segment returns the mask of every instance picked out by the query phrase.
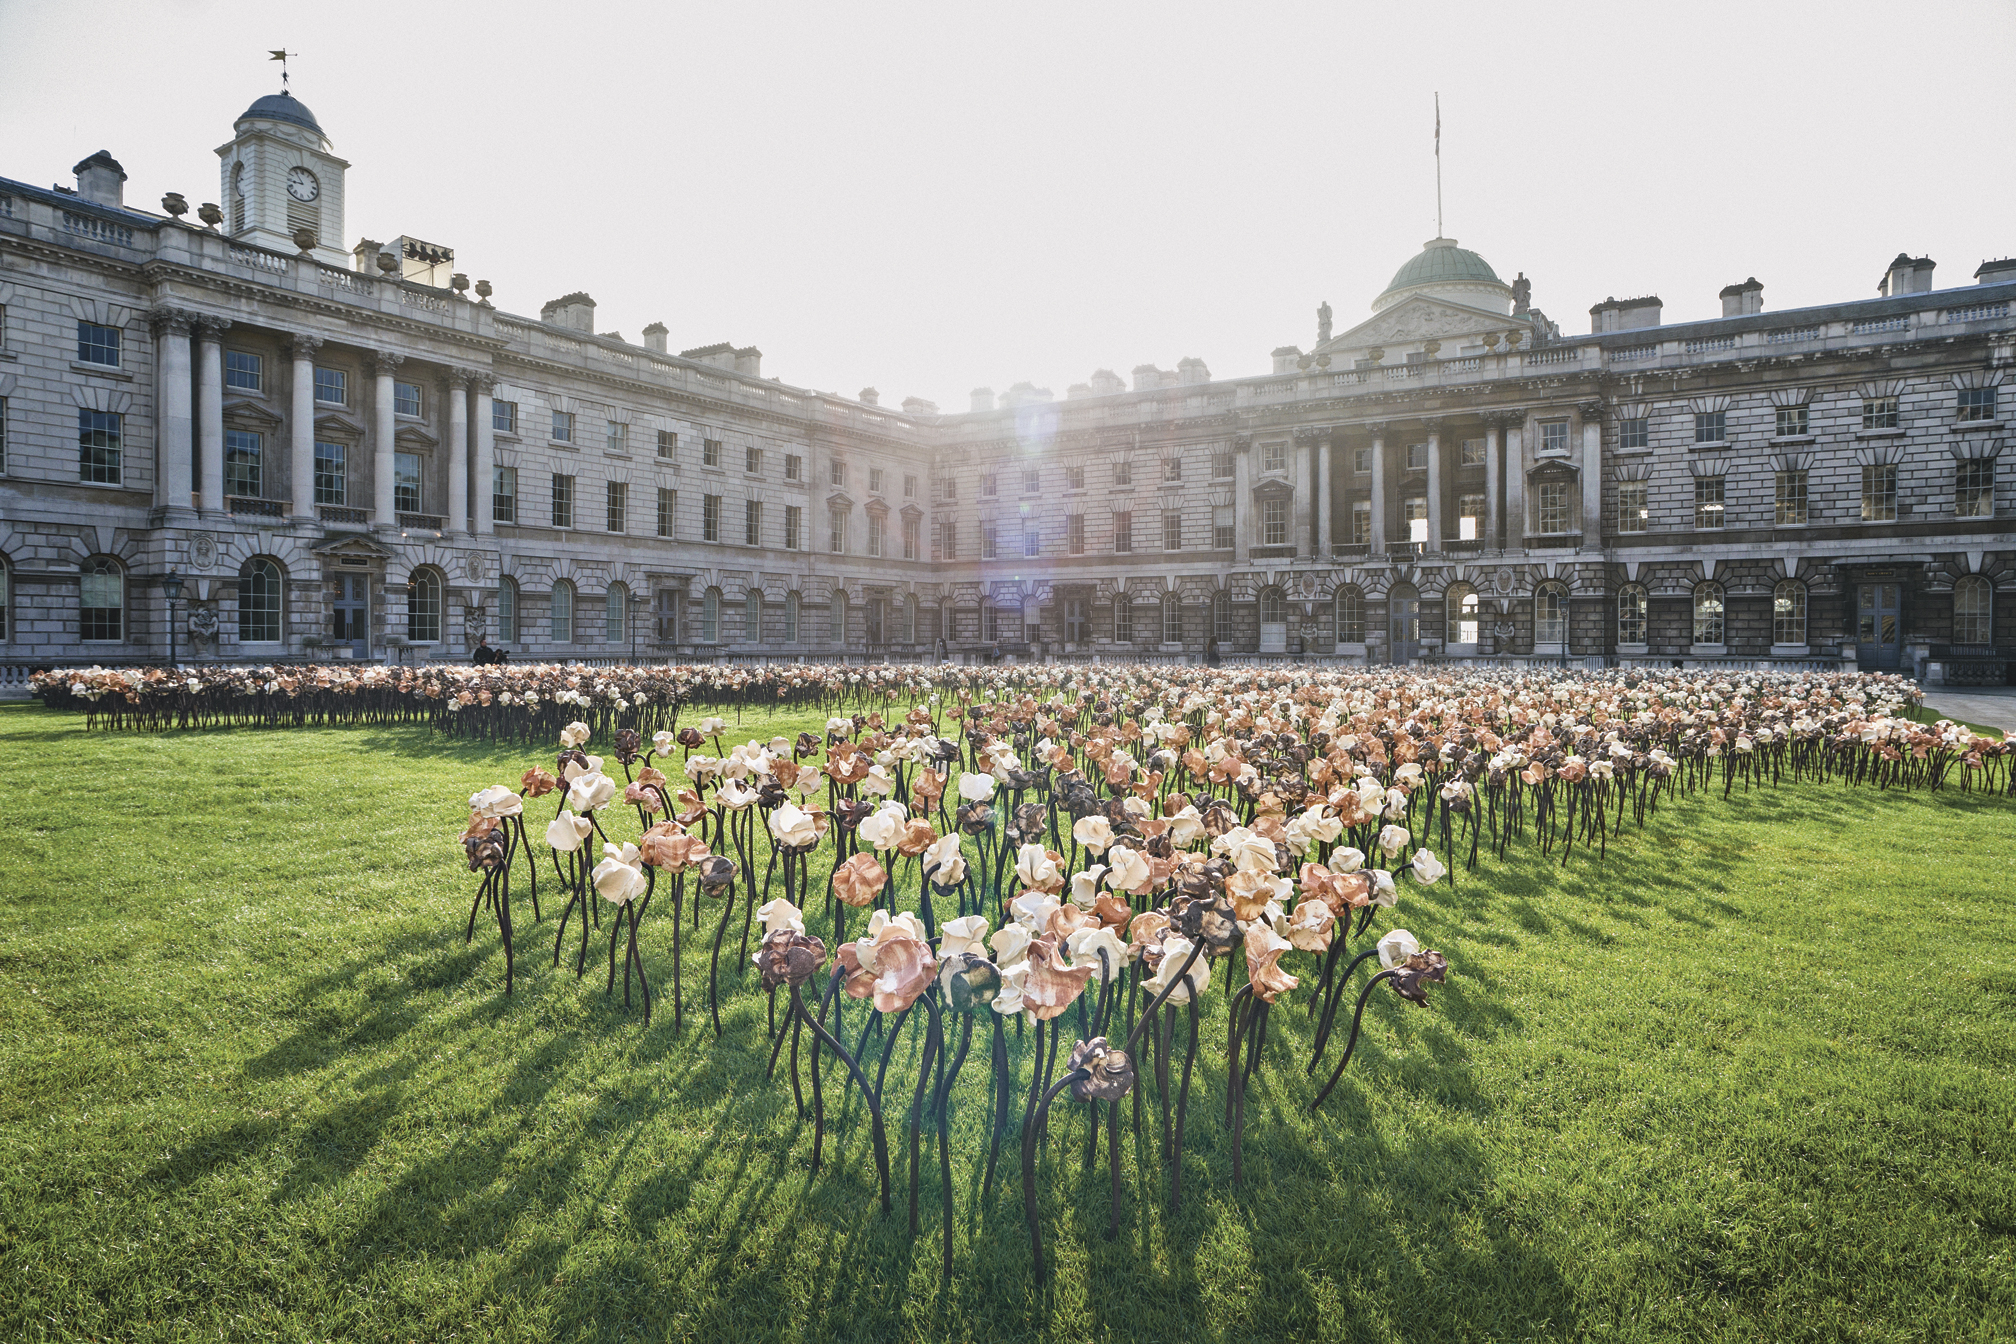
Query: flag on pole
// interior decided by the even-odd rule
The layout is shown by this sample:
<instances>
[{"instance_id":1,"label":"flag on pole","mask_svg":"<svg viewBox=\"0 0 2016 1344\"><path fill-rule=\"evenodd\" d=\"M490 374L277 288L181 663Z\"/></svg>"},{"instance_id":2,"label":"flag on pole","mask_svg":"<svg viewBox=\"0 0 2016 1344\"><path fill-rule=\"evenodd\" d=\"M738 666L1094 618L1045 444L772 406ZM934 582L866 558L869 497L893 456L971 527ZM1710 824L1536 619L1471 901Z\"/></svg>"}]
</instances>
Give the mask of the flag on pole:
<instances>
[{"instance_id":1,"label":"flag on pole","mask_svg":"<svg viewBox=\"0 0 2016 1344\"><path fill-rule=\"evenodd\" d=\"M289 52L284 49L269 49L269 59L279 61L283 64L283 89L288 82L288 70L286 62L291 55L298 54Z\"/></svg>"}]
</instances>

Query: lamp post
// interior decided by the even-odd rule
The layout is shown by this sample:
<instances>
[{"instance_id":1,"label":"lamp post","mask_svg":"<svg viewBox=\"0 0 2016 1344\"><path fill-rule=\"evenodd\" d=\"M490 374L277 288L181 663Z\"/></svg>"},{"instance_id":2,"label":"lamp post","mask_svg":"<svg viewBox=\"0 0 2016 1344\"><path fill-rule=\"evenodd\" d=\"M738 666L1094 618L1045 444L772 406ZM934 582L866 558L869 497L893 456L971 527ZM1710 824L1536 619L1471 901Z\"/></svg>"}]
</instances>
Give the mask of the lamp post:
<instances>
[{"instance_id":1,"label":"lamp post","mask_svg":"<svg viewBox=\"0 0 2016 1344\"><path fill-rule=\"evenodd\" d=\"M175 605L181 595L184 581L177 571L171 570L163 581L163 587L168 607L168 631L170 639L170 653L169 664L171 668L177 665L177 650L175 618Z\"/></svg>"}]
</instances>

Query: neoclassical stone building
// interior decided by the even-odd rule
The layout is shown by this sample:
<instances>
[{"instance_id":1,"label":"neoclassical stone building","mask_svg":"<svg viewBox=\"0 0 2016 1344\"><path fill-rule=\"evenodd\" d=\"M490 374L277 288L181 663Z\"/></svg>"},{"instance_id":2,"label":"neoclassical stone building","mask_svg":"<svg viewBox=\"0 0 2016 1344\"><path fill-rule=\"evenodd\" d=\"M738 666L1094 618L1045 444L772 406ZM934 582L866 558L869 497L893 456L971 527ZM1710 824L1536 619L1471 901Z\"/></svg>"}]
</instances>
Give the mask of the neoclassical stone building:
<instances>
[{"instance_id":1,"label":"neoclassical stone building","mask_svg":"<svg viewBox=\"0 0 2016 1344\"><path fill-rule=\"evenodd\" d=\"M341 248L345 171L308 108L285 93L254 101L219 151L219 206L166 197L158 214L125 205L122 168L103 151L77 165L75 190L0 180L0 660L14 666L161 659L173 635L184 658L466 658L480 636L522 658L1114 657L1857 663L2001 680L2016 639L2016 491L1998 466L2016 393L2002 384L2016 354L2016 261L1985 262L1965 286L1936 290L1931 260L1898 256L1870 299L1768 313L1755 279L1724 289L1719 320L1663 326L1657 297L1603 302L1584 336L1566 334L1478 255L1438 237L1398 270L1364 322L1335 334L1326 303L1312 346L1275 349L1268 374L1215 381L1200 360L1095 374L1060 399L1029 385L975 392L968 412L817 393L762 376L760 350L727 342L672 353L659 323L633 341L595 329L595 301L573 293L524 318L496 309L447 247L408 237Z\"/></svg>"}]
</instances>

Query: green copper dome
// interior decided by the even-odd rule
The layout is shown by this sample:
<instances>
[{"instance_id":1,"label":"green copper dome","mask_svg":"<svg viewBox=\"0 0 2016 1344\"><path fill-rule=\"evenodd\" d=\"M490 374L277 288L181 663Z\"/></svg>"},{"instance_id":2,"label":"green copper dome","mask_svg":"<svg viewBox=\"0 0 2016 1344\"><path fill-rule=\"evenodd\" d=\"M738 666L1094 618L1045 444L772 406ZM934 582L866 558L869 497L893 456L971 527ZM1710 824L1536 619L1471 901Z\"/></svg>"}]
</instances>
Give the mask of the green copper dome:
<instances>
[{"instance_id":1,"label":"green copper dome","mask_svg":"<svg viewBox=\"0 0 2016 1344\"><path fill-rule=\"evenodd\" d=\"M1476 283L1503 284L1490 265L1477 253L1458 247L1453 239L1437 238L1428 242L1421 253L1412 258L1398 270L1382 295L1422 285Z\"/></svg>"}]
</instances>

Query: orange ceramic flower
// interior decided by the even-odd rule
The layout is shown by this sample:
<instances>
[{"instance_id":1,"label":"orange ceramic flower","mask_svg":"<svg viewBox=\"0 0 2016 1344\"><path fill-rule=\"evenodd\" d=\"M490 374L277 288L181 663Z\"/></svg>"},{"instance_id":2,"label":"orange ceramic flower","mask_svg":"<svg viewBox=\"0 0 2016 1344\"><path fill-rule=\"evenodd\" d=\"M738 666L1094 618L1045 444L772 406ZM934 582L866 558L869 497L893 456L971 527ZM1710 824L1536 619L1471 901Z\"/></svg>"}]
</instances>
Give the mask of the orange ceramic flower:
<instances>
[{"instance_id":1,"label":"orange ceramic flower","mask_svg":"<svg viewBox=\"0 0 2016 1344\"><path fill-rule=\"evenodd\" d=\"M1083 989L1094 969L1092 965L1070 968L1059 966L1059 937L1054 933L1047 933L1031 942L1027 956L1030 969L1024 984L1022 1002L1037 1020L1049 1020L1061 1015Z\"/></svg>"},{"instance_id":2,"label":"orange ceramic flower","mask_svg":"<svg viewBox=\"0 0 2016 1344\"><path fill-rule=\"evenodd\" d=\"M836 867L833 874L833 886L836 896L846 904L863 909L876 901L887 881L887 871L872 853L862 852L854 855Z\"/></svg>"}]
</instances>

